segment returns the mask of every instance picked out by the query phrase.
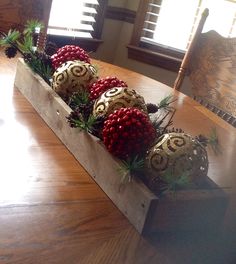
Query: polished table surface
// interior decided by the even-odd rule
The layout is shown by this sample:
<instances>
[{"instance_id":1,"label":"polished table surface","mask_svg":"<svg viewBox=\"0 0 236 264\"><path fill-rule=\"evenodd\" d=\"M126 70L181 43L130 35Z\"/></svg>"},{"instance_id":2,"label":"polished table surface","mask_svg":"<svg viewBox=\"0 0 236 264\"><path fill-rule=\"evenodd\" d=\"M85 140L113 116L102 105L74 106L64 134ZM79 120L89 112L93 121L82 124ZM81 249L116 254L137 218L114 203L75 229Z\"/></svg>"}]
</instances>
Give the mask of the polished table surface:
<instances>
[{"instance_id":1,"label":"polished table surface","mask_svg":"<svg viewBox=\"0 0 236 264\"><path fill-rule=\"evenodd\" d=\"M168 233L140 236L128 221L112 203L99 187L90 177L38 115L29 103L14 86L14 76L16 65L16 59L8 60L0 52L0 82L1 86L0 107L0 156L1 160L0 175L0 263L135 263L215 263L236 263L236 129L231 126L190 98L177 91L173 93L177 100L173 105L177 110L174 120L174 127L181 128L187 133L194 135L203 134L208 135L212 127L216 128L223 154L216 156L209 148L209 177L230 193L230 201L226 214L222 232L216 234L208 233ZM143 95L146 102L158 103L163 97L173 92L172 88L137 73L96 60L92 62L99 67L99 76L115 76L127 82L128 86Z\"/></svg>"}]
</instances>

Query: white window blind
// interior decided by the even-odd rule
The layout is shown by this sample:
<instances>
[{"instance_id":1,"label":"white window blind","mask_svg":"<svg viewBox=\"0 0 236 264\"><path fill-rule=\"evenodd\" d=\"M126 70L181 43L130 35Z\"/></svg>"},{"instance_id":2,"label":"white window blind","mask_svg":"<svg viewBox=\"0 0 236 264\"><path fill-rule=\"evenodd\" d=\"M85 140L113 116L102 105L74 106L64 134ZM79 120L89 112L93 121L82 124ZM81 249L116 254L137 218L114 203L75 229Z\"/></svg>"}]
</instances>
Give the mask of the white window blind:
<instances>
[{"instance_id":1,"label":"white window blind","mask_svg":"<svg viewBox=\"0 0 236 264\"><path fill-rule=\"evenodd\" d=\"M48 35L61 35L66 36L77 37L92 38L92 34L94 30L94 25L96 21L97 9L99 5L98 0L68 0L64 1L60 0L53 0L50 15L48 27Z\"/></svg>"},{"instance_id":2,"label":"white window blind","mask_svg":"<svg viewBox=\"0 0 236 264\"><path fill-rule=\"evenodd\" d=\"M209 14L204 27L203 32L214 30L223 36L228 37L236 37L236 0L180 0L176 1L172 0L149 0L148 11L147 11L141 38L141 41L153 44L160 44L161 46L168 47L179 50L186 50L193 35L202 13L205 8L209 8Z\"/></svg>"}]
</instances>

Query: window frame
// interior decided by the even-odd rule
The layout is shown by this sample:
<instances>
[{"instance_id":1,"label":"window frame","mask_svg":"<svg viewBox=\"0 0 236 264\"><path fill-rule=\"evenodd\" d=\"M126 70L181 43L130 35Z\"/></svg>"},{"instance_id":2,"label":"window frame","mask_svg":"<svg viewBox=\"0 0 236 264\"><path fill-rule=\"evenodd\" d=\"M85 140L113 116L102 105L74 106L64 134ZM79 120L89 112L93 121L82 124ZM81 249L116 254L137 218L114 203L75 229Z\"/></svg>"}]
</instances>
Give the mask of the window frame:
<instances>
[{"instance_id":1,"label":"window frame","mask_svg":"<svg viewBox=\"0 0 236 264\"><path fill-rule=\"evenodd\" d=\"M82 48L89 52L95 52L99 46L103 41L101 39L102 32L106 9L107 7L108 0L98 0L99 4L99 5L97 9L96 22L94 25L94 30L92 33L92 38L74 37L59 35L53 35L47 34L47 40L50 41L54 42L58 47L61 47L65 45L78 45ZM48 19L49 21L49 16Z\"/></svg>"},{"instance_id":2,"label":"window frame","mask_svg":"<svg viewBox=\"0 0 236 264\"><path fill-rule=\"evenodd\" d=\"M154 44L149 43L141 41L141 36L145 18L146 17L146 13L148 9L149 1L147 0L140 0L139 6L136 15L136 19L135 19L133 31L130 43L127 47L128 49L128 58L132 59L152 65L160 67L171 71L178 72L183 58L186 52L176 50L162 45Z\"/></svg>"},{"instance_id":3,"label":"window frame","mask_svg":"<svg viewBox=\"0 0 236 264\"><path fill-rule=\"evenodd\" d=\"M150 0L140 0L138 9L136 14L136 18L134 24L133 32L130 43L127 47L128 49L128 58L143 62L152 65L167 69L178 73L182 61L185 55L186 51L182 51L177 49L160 44L146 41L142 40L143 34L143 30L147 13L150 7ZM196 20L199 14L199 7L196 11L196 15L189 39L188 46L192 40L190 39L194 36L194 32L197 27ZM152 26L146 28L149 29L146 34L152 34ZM151 13L159 13L154 9L158 7L153 5L153 11L151 8ZM163 0L159 0L159 3L156 5L161 5ZM235 0L226 0L231 2L236 3ZM203 0L199 0L199 4L200 6ZM154 20L147 20L155 22Z\"/></svg>"}]
</instances>

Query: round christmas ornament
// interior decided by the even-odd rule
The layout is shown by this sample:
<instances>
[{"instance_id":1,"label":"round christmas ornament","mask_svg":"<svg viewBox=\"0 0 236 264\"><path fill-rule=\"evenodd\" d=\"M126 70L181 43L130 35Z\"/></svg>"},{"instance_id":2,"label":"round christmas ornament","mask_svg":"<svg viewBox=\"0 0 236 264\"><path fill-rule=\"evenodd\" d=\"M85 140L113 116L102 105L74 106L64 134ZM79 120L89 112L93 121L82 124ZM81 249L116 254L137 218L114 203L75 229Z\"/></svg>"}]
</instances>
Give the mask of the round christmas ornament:
<instances>
[{"instance_id":1,"label":"round christmas ornament","mask_svg":"<svg viewBox=\"0 0 236 264\"><path fill-rule=\"evenodd\" d=\"M119 110L115 110L112 114L109 115L107 119L104 123L102 134L104 143L110 153L120 158L125 159L129 157L134 157L141 154L144 154L146 151L154 141L156 136L156 132L155 129L150 121L148 116L142 111L136 108L130 107L126 108L120 108Z\"/></svg>"},{"instance_id":2,"label":"round christmas ornament","mask_svg":"<svg viewBox=\"0 0 236 264\"><path fill-rule=\"evenodd\" d=\"M189 177L189 182L200 182L207 176L208 168L208 159L207 152L203 145L200 142L189 135L184 133L172 133L165 134L160 137L155 145L148 151L145 162L145 167L147 168L147 172L145 176L148 183L150 189L154 190L158 190L160 187L160 182L165 181L165 177L169 177L174 181L176 181L185 174Z\"/></svg>"},{"instance_id":3,"label":"round christmas ornament","mask_svg":"<svg viewBox=\"0 0 236 264\"><path fill-rule=\"evenodd\" d=\"M73 92L76 92L82 90L88 89L89 84L90 85L97 80L97 72L95 68L90 64L79 61L70 61L63 63L54 73L52 79L52 87L61 97L66 98L67 98L72 95Z\"/></svg>"},{"instance_id":4,"label":"round christmas ornament","mask_svg":"<svg viewBox=\"0 0 236 264\"><path fill-rule=\"evenodd\" d=\"M90 100L94 100L98 98L101 94L109 89L116 87L127 87L127 85L124 81L120 80L116 77L112 77L108 76L106 78L102 78L98 80L98 81L94 83L89 87L89 91L90 95L89 96Z\"/></svg>"},{"instance_id":5,"label":"round christmas ornament","mask_svg":"<svg viewBox=\"0 0 236 264\"><path fill-rule=\"evenodd\" d=\"M90 59L88 54L83 49L78 46L72 45L65 45L65 46L58 49L56 53L51 56L52 66L56 69L61 66L64 62L70 61L77 60L83 61L87 63L90 63Z\"/></svg>"},{"instance_id":6,"label":"round christmas ornament","mask_svg":"<svg viewBox=\"0 0 236 264\"><path fill-rule=\"evenodd\" d=\"M93 115L96 116L102 116L106 115L107 116L116 110L122 108L128 107L132 107L137 108L147 113L147 108L143 97L136 93L136 91L128 88L126 87L115 87L110 89L105 92L95 101L93 111Z\"/></svg>"}]
</instances>

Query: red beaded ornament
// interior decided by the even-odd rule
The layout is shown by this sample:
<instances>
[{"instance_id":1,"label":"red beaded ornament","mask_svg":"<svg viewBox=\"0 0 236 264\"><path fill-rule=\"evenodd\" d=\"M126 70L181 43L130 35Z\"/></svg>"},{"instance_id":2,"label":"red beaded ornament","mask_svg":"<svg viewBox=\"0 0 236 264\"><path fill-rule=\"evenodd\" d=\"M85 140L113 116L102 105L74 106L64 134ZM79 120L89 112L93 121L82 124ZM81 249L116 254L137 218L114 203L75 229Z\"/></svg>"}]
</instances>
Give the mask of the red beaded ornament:
<instances>
[{"instance_id":1,"label":"red beaded ornament","mask_svg":"<svg viewBox=\"0 0 236 264\"><path fill-rule=\"evenodd\" d=\"M51 56L52 65L55 70L65 62L68 61L78 60L83 61L87 63L90 63L90 59L89 56L86 51L79 47L80 46L70 45L66 45L66 46L59 48L56 53Z\"/></svg>"},{"instance_id":2,"label":"red beaded ornament","mask_svg":"<svg viewBox=\"0 0 236 264\"><path fill-rule=\"evenodd\" d=\"M144 154L144 153L150 146L154 142L156 135L155 129L150 121L148 116L142 111L136 108L131 107L129 108L121 108L115 111L109 115L107 119L104 123L103 132L103 141L109 152L118 157L124 159L135 156Z\"/></svg>"},{"instance_id":3,"label":"red beaded ornament","mask_svg":"<svg viewBox=\"0 0 236 264\"><path fill-rule=\"evenodd\" d=\"M116 87L127 87L127 85L124 81L120 80L116 77L112 77L108 76L109 77L99 79L98 81L94 83L89 87L90 91L90 95L89 96L90 100L93 100L98 98L102 93L107 91L108 89Z\"/></svg>"}]
</instances>

